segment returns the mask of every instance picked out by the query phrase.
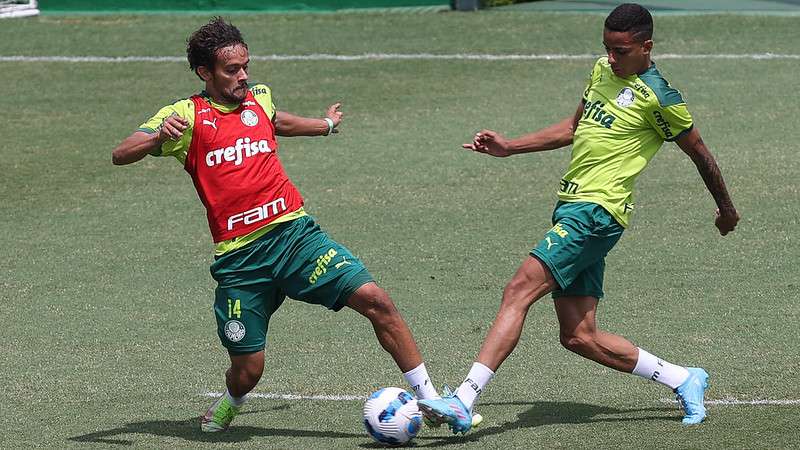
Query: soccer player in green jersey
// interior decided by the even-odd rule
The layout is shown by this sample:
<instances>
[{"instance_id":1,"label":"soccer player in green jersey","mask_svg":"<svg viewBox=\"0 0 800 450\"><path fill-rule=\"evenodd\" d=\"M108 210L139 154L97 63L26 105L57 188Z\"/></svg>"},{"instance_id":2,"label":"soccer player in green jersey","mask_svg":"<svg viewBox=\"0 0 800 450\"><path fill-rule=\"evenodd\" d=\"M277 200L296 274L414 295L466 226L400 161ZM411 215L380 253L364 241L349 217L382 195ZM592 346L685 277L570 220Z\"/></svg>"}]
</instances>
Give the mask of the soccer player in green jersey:
<instances>
[{"instance_id":1,"label":"soccer player in green jersey","mask_svg":"<svg viewBox=\"0 0 800 450\"><path fill-rule=\"evenodd\" d=\"M276 136L322 136L335 132L342 118L338 103L329 107L322 118L300 117L275 108L270 87L264 84L248 84L249 50L237 28L218 18L197 30L188 40L187 52L190 67L204 83L205 91L164 107L113 151L113 163L119 165L132 164L150 155L175 157L192 177L199 196L207 210L209 224L216 248L211 274L217 282L213 307L217 323L217 333L231 360L225 375L227 389L201 419L201 429L209 433L225 430L240 410L247 394L257 385L264 368L264 351L269 319L287 297L322 306L335 311L348 307L366 317L371 323L380 344L392 357L419 398L437 397L412 334L387 293L377 285L360 260L345 247L330 238L303 209L302 198L286 175L278 159Z\"/></svg>"},{"instance_id":2,"label":"soccer player in green jersey","mask_svg":"<svg viewBox=\"0 0 800 450\"><path fill-rule=\"evenodd\" d=\"M673 389L684 411L683 424L697 424L705 419L704 396L708 375L703 369L683 367L658 358L621 337L598 329L595 320L598 302L603 295L604 258L622 235L634 206L632 190L637 177L665 140L675 142L693 161L717 205L715 224L722 236L734 230L739 219L717 165L695 126L680 93L667 83L651 60L653 22L649 12L638 4L623 4L612 11L605 21L603 40L607 55L595 63L576 114L542 130L510 140L495 131L483 130L464 148L497 157L562 148L572 144L572 158L566 173L561 180L551 228L521 265L504 290L500 309L465 380L454 393L440 399L422 400L418 403L424 412L448 423L455 432L466 432L470 429L469 412L480 394L518 342L526 315L534 301L552 292L560 328L560 342L569 350L611 368L650 379Z\"/></svg>"}]
</instances>

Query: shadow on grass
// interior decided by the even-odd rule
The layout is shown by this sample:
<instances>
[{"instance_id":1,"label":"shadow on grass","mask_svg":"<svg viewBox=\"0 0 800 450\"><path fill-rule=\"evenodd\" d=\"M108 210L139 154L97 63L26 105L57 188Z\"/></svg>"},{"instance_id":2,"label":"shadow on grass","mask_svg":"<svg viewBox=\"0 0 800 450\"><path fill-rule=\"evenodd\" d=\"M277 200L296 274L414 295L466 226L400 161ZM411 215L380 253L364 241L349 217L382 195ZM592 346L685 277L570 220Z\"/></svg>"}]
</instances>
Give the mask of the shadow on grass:
<instances>
[{"instance_id":1,"label":"shadow on grass","mask_svg":"<svg viewBox=\"0 0 800 450\"><path fill-rule=\"evenodd\" d=\"M410 445L417 447L437 447L478 441L484 437L520 429L559 424L577 424L611 422L659 421L680 421L680 416L667 414L677 410L671 407L662 407L622 409L575 402L550 402L546 401L528 402L504 402L482 403L480 408L487 408L515 406L530 406L519 414L516 420L493 426L479 428L463 436L440 437L434 436L418 436ZM322 430L318 431L246 426L234 426L225 433L203 433L200 429L198 417L181 420L161 420L134 422L112 429L68 438L72 442L111 444L131 446L137 444L134 440L123 438L124 435L145 434L156 436L175 437L194 442L223 443L237 443L246 442L255 437L288 436L334 439L341 438L361 438L366 440L359 447L364 448L382 448L382 446L368 440L366 433L346 433ZM253 414L286 409L285 405L277 408L246 411L240 414Z\"/></svg>"},{"instance_id":2,"label":"shadow on grass","mask_svg":"<svg viewBox=\"0 0 800 450\"><path fill-rule=\"evenodd\" d=\"M287 436L292 437L307 437L333 439L340 438L367 438L366 433L344 433L323 430L318 431L246 426L234 426L224 433L205 433L200 430L200 420L198 416L183 420L160 420L133 422L113 429L67 438L71 441L83 443L94 443L111 444L131 446L137 444L134 440L122 438L123 435L140 434L146 434L155 436L174 437L196 442L221 443L239 443L248 441L255 437ZM285 408L277 408L266 410L255 410L243 412L239 415L253 414Z\"/></svg>"},{"instance_id":3,"label":"shadow on grass","mask_svg":"<svg viewBox=\"0 0 800 450\"><path fill-rule=\"evenodd\" d=\"M579 424L609 422L666 421L680 421L680 415L669 416L669 412L678 412L675 408L667 407L635 408L625 409L581 403L550 401L524 402L515 401L507 402L481 403L477 409L494 407L515 406L531 406L517 415L517 420L493 426L479 428L463 436L439 437L418 436L416 440L419 447L435 447L475 442L484 437L520 429L559 424ZM484 413L485 417L491 420L491 415Z\"/></svg>"}]
</instances>

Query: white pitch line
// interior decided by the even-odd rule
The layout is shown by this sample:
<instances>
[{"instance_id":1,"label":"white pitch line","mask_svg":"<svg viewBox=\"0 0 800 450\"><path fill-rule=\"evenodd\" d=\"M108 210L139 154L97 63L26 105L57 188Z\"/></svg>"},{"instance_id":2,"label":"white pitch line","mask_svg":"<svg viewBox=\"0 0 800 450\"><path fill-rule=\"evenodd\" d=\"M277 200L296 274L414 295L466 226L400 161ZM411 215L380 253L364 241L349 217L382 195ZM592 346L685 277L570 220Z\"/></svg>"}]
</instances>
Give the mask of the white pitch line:
<instances>
[{"instance_id":1,"label":"white pitch line","mask_svg":"<svg viewBox=\"0 0 800 450\"><path fill-rule=\"evenodd\" d=\"M321 54L289 55L251 55L251 60L262 61L334 61L407 60L462 60L495 61L539 60L552 61L575 60L593 60L602 55L586 54L471 54L467 53L449 54L420 53L414 54L386 53L371 53L344 55L319 53ZM98 56L36 56L12 55L10 56L0 56L0 62L65 62L114 63L137 62L185 62L186 58L182 56L128 56L120 57ZM768 60L795 60L800 59L800 54L755 53L737 54L677 54L668 53L655 55L654 59L687 59Z\"/></svg>"},{"instance_id":2,"label":"white pitch line","mask_svg":"<svg viewBox=\"0 0 800 450\"><path fill-rule=\"evenodd\" d=\"M344 395L307 395L289 394L267 393L251 393L246 396L249 398L274 399L283 400L303 400L326 401L347 401L366 400L366 396ZM208 392L201 395L216 398L221 397L223 394L219 392Z\"/></svg>"},{"instance_id":3,"label":"white pitch line","mask_svg":"<svg viewBox=\"0 0 800 450\"><path fill-rule=\"evenodd\" d=\"M708 406L735 406L739 405L762 406L785 406L800 405L800 400L773 400L769 399L749 400L740 400L730 398L732 399L705 400L704 404ZM670 403L677 404L677 401L670 399L661 399L661 403Z\"/></svg>"},{"instance_id":4,"label":"white pitch line","mask_svg":"<svg viewBox=\"0 0 800 450\"><path fill-rule=\"evenodd\" d=\"M310 395L267 393L250 393L247 398L273 399L280 400L302 400L325 401L362 401L366 400L366 396L351 395ZM770 399L748 400L741 400L730 398L725 399L711 400L705 400L705 406L787 406L800 405L800 400L778 400ZM217 398L223 395L221 392L207 392L201 395L208 397ZM677 401L671 399L663 398L659 402L670 404L677 404Z\"/></svg>"}]
</instances>

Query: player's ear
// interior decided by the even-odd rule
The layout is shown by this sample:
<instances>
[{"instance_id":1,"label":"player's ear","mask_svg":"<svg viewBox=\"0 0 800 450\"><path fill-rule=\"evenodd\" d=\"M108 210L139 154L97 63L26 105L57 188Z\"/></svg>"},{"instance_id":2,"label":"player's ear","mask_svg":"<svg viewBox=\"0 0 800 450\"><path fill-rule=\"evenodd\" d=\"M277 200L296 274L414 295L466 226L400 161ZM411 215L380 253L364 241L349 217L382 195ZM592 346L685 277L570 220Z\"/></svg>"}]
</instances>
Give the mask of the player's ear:
<instances>
[{"instance_id":1,"label":"player's ear","mask_svg":"<svg viewBox=\"0 0 800 450\"><path fill-rule=\"evenodd\" d=\"M197 67L197 73L200 78L205 81L209 81L211 79L212 75L211 71L205 66L201 66Z\"/></svg>"},{"instance_id":2,"label":"player's ear","mask_svg":"<svg viewBox=\"0 0 800 450\"><path fill-rule=\"evenodd\" d=\"M648 55L651 51L653 47L653 40L649 39L644 41L642 45L643 47L643 53Z\"/></svg>"}]
</instances>

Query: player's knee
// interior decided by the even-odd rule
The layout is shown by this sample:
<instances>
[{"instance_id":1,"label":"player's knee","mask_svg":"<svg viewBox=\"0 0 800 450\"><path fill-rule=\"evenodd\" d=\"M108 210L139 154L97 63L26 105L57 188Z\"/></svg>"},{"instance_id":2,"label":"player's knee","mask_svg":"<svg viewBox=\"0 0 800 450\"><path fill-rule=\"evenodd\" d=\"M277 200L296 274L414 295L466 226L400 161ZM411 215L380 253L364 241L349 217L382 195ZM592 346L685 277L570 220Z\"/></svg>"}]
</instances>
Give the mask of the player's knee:
<instances>
[{"instance_id":1,"label":"player's knee","mask_svg":"<svg viewBox=\"0 0 800 450\"><path fill-rule=\"evenodd\" d=\"M551 274L549 269L538 259L531 257L523 263L523 264L504 288L503 297L501 308L513 308L525 311L535 302L540 298L550 292L557 287L556 281Z\"/></svg>"},{"instance_id":2,"label":"player's knee","mask_svg":"<svg viewBox=\"0 0 800 450\"><path fill-rule=\"evenodd\" d=\"M532 294L530 287L526 281L515 278L513 278L504 288L502 300L502 307L509 308L520 308L526 310L538 299Z\"/></svg>"},{"instance_id":3,"label":"player's knee","mask_svg":"<svg viewBox=\"0 0 800 450\"><path fill-rule=\"evenodd\" d=\"M376 285L373 285L359 290L358 297L353 300L358 305L357 310L363 315L373 322L384 323L396 320L399 316L398 310L389 296L385 291Z\"/></svg>"}]
</instances>

